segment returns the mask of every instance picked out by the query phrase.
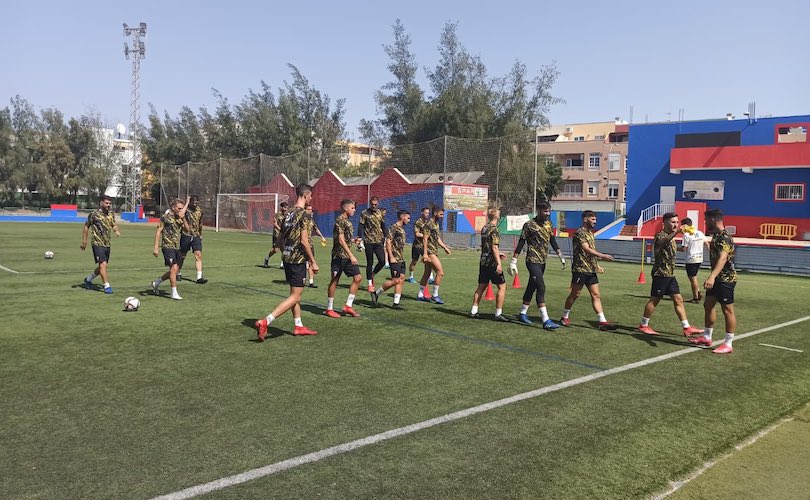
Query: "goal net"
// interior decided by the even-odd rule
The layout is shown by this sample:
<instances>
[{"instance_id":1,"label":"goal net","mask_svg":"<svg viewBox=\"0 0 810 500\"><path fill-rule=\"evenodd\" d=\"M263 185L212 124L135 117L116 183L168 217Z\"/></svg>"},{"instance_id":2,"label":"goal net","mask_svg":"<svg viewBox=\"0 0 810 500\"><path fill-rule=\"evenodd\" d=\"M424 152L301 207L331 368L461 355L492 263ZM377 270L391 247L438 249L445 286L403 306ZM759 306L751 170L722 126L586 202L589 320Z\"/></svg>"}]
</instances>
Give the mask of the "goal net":
<instances>
[{"instance_id":1,"label":"goal net","mask_svg":"<svg viewBox=\"0 0 810 500\"><path fill-rule=\"evenodd\" d=\"M278 210L279 204L288 200L288 195L276 193L227 193L217 195L216 210L216 231L223 229L234 229L257 233L272 233L274 217Z\"/></svg>"}]
</instances>

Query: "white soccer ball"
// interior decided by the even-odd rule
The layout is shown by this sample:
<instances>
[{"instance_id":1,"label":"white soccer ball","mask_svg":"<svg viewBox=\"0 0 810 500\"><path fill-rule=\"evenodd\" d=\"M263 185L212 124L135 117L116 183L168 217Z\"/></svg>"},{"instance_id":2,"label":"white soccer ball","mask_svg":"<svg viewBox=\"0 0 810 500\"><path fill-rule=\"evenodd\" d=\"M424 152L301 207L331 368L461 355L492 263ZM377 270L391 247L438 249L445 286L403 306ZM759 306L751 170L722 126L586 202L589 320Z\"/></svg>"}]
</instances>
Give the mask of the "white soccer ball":
<instances>
[{"instance_id":1,"label":"white soccer ball","mask_svg":"<svg viewBox=\"0 0 810 500\"><path fill-rule=\"evenodd\" d=\"M140 306L140 302L138 298L134 297L127 297L124 302L124 311L137 311Z\"/></svg>"},{"instance_id":2,"label":"white soccer ball","mask_svg":"<svg viewBox=\"0 0 810 500\"><path fill-rule=\"evenodd\" d=\"M47 259L53 259L54 257L54 252L49 250L44 253L44 258Z\"/></svg>"}]
</instances>

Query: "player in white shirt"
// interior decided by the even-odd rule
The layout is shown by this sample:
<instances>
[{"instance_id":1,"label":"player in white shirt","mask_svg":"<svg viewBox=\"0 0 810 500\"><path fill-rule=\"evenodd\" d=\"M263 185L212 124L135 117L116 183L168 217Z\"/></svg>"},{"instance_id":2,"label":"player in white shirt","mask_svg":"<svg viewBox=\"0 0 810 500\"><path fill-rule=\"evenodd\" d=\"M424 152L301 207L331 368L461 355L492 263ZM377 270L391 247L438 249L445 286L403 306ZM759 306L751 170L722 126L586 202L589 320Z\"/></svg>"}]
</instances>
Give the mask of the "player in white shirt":
<instances>
[{"instance_id":1,"label":"player in white shirt","mask_svg":"<svg viewBox=\"0 0 810 500\"><path fill-rule=\"evenodd\" d=\"M698 271L704 259L703 249L709 247L709 243L706 238L705 234L697 229L690 218L685 218L680 222L684 230L682 243L678 250L686 252L686 272L690 282L693 296L690 302L699 304L703 297L703 295L699 288L697 276Z\"/></svg>"}]
</instances>

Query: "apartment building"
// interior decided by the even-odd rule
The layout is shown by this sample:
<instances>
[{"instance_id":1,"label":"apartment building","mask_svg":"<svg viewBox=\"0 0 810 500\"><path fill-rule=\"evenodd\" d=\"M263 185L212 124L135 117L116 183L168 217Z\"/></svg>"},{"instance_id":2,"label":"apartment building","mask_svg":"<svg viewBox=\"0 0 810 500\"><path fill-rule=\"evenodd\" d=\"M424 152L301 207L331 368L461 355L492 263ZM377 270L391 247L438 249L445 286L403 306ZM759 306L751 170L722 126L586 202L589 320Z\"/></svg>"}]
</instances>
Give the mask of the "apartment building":
<instances>
[{"instance_id":1,"label":"apartment building","mask_svg":"<svg viewBox=\"0 0 810 500\"><path fill-rule=\"evenodd\" d=\"M536 148L546 162L556 162L561 164L564 184L559 194L552 201L556 207L567 209L590 209L598 211L611 211L623 214L625 210L626 195L629 125L617 119L611 122L604 122L561 125L538 131Z\"/></svg>"}]
</instances>

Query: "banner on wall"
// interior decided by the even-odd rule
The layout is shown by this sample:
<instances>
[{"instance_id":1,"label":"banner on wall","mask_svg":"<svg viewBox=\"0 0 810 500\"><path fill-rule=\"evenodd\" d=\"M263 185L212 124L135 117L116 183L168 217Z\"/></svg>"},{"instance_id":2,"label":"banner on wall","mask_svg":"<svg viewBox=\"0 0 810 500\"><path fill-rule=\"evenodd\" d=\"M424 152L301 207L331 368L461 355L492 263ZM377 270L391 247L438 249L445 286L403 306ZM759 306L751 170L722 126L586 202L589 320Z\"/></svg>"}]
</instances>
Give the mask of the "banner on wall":
<instances>
[{"instance_id":1,"label":"banner on wall","mask_svg":"<svg viewBox=\"0 0 810 500\"><path fill-rule=\"evenodd\" d=\"M683 181L683 198L686 200L724 200L724 181Z\"/></svg>"},{"instance_id":2,"label":"banner on wall","mask_svg":"<svg viewBox=\"0 0 810 500\"><path fill-rule=\"evenodd\" d=\"M444 185L444 210L467 210L486 211L488 203L488 186L480 186Z\"/></svg>"}]
</instances>

